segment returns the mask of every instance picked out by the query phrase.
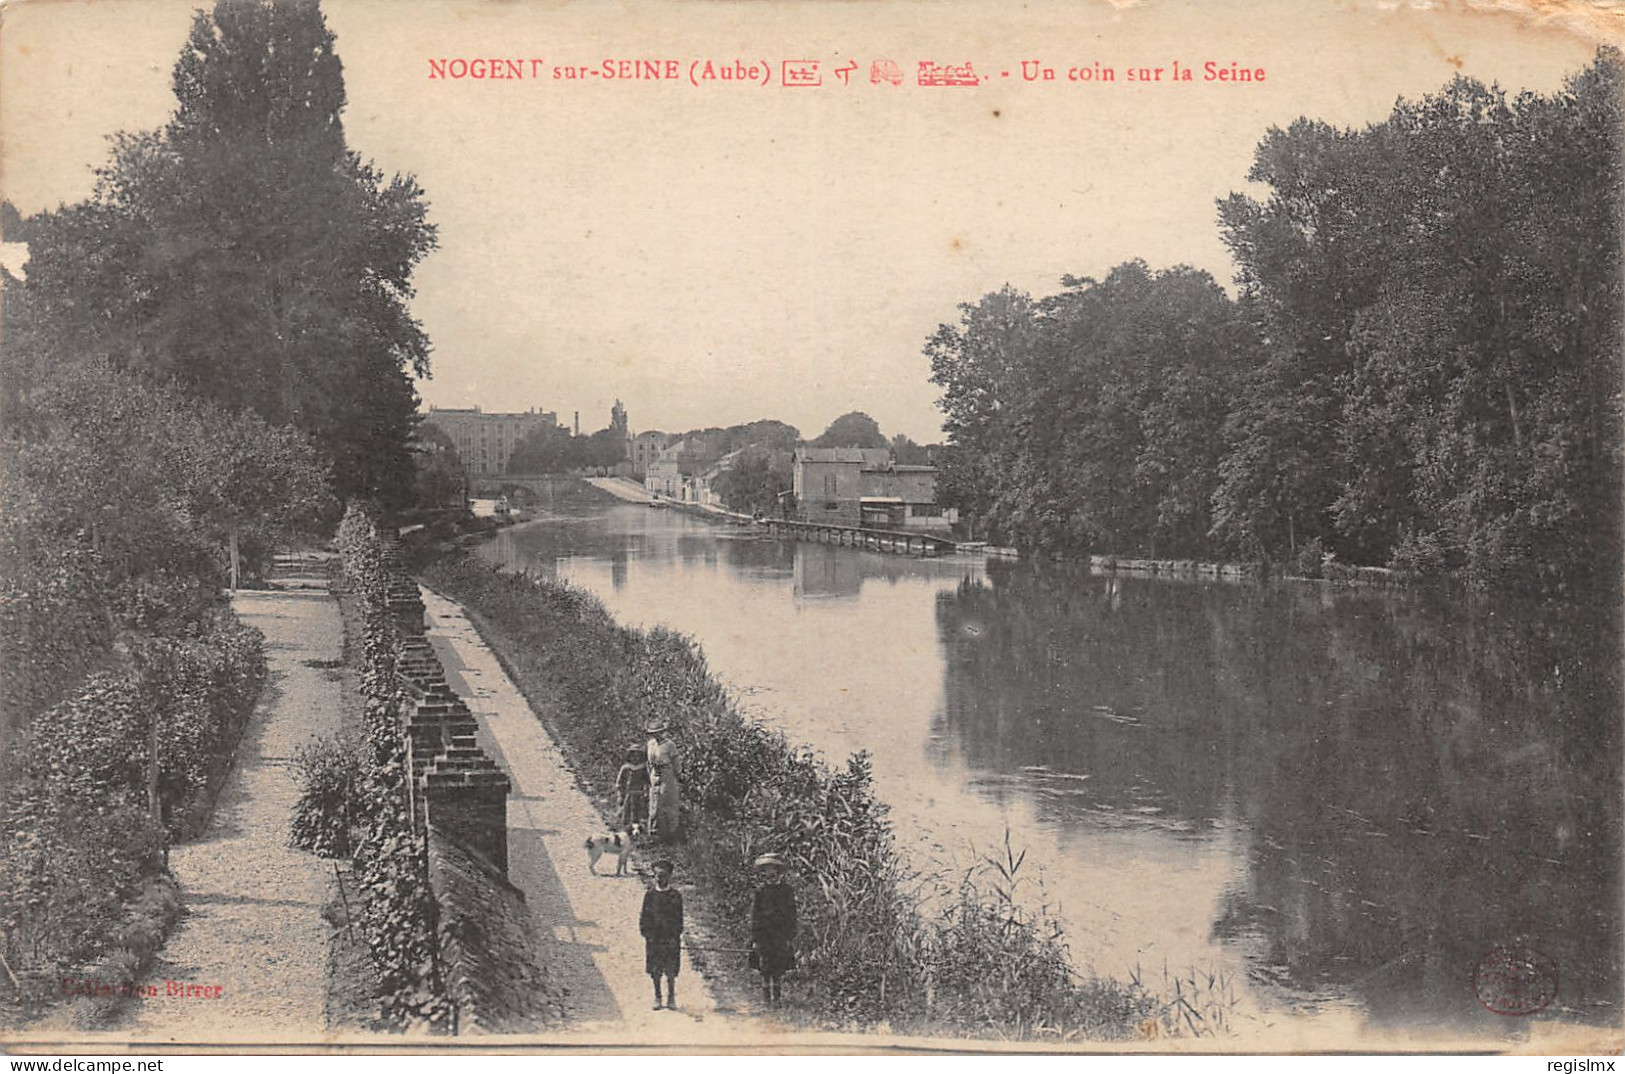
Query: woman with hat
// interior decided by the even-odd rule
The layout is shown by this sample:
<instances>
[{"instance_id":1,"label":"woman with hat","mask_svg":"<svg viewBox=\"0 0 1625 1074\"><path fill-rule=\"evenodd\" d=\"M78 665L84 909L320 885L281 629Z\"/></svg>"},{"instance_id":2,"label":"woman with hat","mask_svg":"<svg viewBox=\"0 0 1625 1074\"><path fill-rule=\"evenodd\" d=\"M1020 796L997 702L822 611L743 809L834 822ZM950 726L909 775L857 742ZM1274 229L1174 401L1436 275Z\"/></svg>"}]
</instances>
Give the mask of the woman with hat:
<instances>
[{"instance_id":1,"label":"woman with hat","mask_svg":"<svg viewBox=\"0 0 1625 1074\"><path fill-rule=\"evenodd\" d=\"M680 791L678 755L675 743L671 740L669 727L665 720L658 720L650 723L646 753L649 781L649 833L662 842L673 842L680 836Z\"/></svg>"},{"instance_id":2,"label":"woman with hat","mask_svg":"<svg viewBox=\"0 0 1625 1074\"><path fill-rule=\"evenodd\" d=\"M751 964L761 972L763 980L763 998L770 1006L781 1000L780 981L784 973L795 967L794 939L797 927L797 910L794 890L786 880L786 862L778 853L767 853L758 857L754 863L761 873L762 882L753 895L751 914Z\"/></svg>"}]
</instances>

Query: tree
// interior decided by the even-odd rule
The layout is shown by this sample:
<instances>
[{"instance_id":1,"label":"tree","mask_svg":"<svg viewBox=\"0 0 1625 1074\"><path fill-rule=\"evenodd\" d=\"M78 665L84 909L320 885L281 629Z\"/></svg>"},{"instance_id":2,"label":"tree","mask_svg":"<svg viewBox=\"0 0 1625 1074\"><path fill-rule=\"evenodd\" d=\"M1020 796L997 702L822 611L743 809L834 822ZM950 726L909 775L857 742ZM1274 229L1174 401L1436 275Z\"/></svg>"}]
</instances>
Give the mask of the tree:
<instances>
[{"instance_id":1,"label":"tree","mask_svg":"<svg viewBox=\"0 0 1625 1074\"><path fill-rule=\"evenodd\" d=\"M1238 372L1252 348L1252 328L1207 274L1181 267L1157 273L1135 260L1115 267L1104 280L1065 278L1065 290L1038 303L1008 288L964 309L961 327L942 327L927 345L937 383L943 386L949 444L942 461L944 501L976 513L999 539L1044 549L1196 554L1208 543L1211 494L1218 480L1223 428Z\"/></svg>"},{"instance_id":2,"label":"tree","mask_svg":"<svg viewBox=\"0 0 1625 1074\"><path fill-rule=\"evenodd\" d=\"M743 448L731 465L720 473L712 484L713 490L727 506L737 511L777 515L781 494L791 489L793 482L792 457L789 451L777 451L761 446Z\"/></svg>"},{"instance_id":3,"label":"tree","mask_svg":"<svg viewBox=\"0 0 1625 1074\"><path fill-rule=\"evenodd\" d=\"M754 446L762 447L771 451L790 452L800 443L800 432L795 426L773 419L761 419L756 421L730 427L727 431L730 435L730 450Z\"/></svg>"},{"instance_id":4,"label":"tree","mask_svg":"<svg viewBox=\"0 0 1625 1074\"><path fill-rule=\"evenodd\" d=\"M796 427L773 419L761 419L753 422L726 427L712 427L692 430L671 436L668 442L691 441L703 441L709 450L720 456L745 447L760 446L773 450L791 451L800 443L800 432Z\"/></svg>"},{"instance_id":5,"label":"tree","mask_svg":"<svg viewBox=\"0 0 1625 1074\"><path fill-rule=\"evenodd\" d=\"M1384 122L1353 131L1305 118L1264 134L1248 177L1269 190L1262 198L1236 194L1219 203L1219 225L1240 266L1234 303L1205 275L1183 267L1155 273L1136 260L1115 267L1103 281L1065 279L1062 293L1037 302L1008 288L963 307L958 326L942 326L926 345L949 435L938 490L1001 539L1039 548L1317 560L1323 551L1349 562L1460 572L1481 587L1531 576L1563 593L1616 593L1621 553L1621 379L1617 343L1625 316L1618 207L1624 189L1620 53L1606 48L1556 95L1516 97L1463 78L1416 102L1401 100Z\"/></svg>"},{"instance_id":6,"label":"tree","mask_svg":"<svg viewBox=\"0 0 1625 1074\"><path fill-rule=\"evenodd\" d=\"M346 148L340 116L345 100L341 66L315 0L218 0L211 13L199 12L173 75L178 108L167 126L158 132L121 136L89 202L31 218L23 227L31 251L20 338L30 352L18 362L35 367L104 359L114 367L308 432L332 464L340 492L403 503L413 483L410 444L418 401L410 377L428 374L429 343L407 309L412 268L435 244L420 189L407 175L387 179Z\"/></svg>"},{"instance_id":7,"label":"tree","mask_svg":"<svg viewBox=\"0 0 1625 1074\"><path fill-rule=\"evenodd\" d=\"M932 368L932 381L945 391L938 404L943 411L947 443L940 465L937 486L940 501L959 508L973 529L990 518L997 490L1011 479L1013 452L1018 439L1016 401L1026 395L1028 380L1024 367L1030 357L1032 338L1037 329L1037 311L1031 297L1008 286L973 303L960 304L960 324L940 326L923 348Z\"/></svg>"},{"instance_id":8,"label":"tree","mask_svg":"<svg viewBox=\"0 0 1625 1074\"><path fill-rule=\"evenodd\" d=\"M826 447L885 448L887 441L876 422L866 414L860 411L846 413L834 420L824 432L811 443L813 447Z\"/></svg>"},{"instance_id":9,"label":"tree","mask_svg":"<svg viewBox=\"0 0 1625 1074\"><path fill-rule=\"evenodd\" d=\"M930 448L920 445L904 434L898 433L891 438L888 445L893 463L911 465L924 465L930 463Z\"/></svg>"},{"instance_id":10,"label":"tree","mask_svg":"<svg viewBox=\"0 0 1625 1074\"><path fill-rule=\"evenodd\" d=\"M1071 538L1113 551L1188 556L1206 551L1213 491L1219 479L1223 427L1235 393L1237 372L1255 357L1253 329L1208 273L1182 266L1155 273L1139 260L1118 265L1100 282L1068 280L1069 289L1045 305L1044 329L1038 342L1043 368L1051 370L1049 388L1032 393L1033 408L1051 434L1047 451L1063 465L1053 481L1071 525Z\"/></svg>"},{"instance_id":11,"label":"tree","mask_svg":"<svg viewBox=\"0 0 1625 1074\"><path fill-rule=\"evenodd\" d=\"M459 454L450 436L434 422L426 420L418 425L416 440L413 446L416 471L414 502L418 507L431 508L450 506L463 506L466 489L465 477Z\"/></svg>"},{"instance_id":12,"label":"tree","mask_svg":"<svg viewBox=\"0 0 1625 1074\"><path fill-rule=\"evenodd\" d=\"M146 384L102 367L83 365L62 369L31 391L26 410L15 415L0 473L0 693L9 717L26 712L65 687L120 639L160 632L186 634L217 605L232 535L249 554L266 551L275 538L315 526L332 505L324 465L304 434Z\"/></svg>"},{"instance_id":13,"label":"tree","mask_svg":"<svg viewBox=\"0 0 1625 1074\"><path fill-rule=\"evenodd\" d=\"M580 466L580 451L575 438L563 426L545 426L528 433L517 442L508 460L507 472L518 474L541 474L565 472Z\"/></svg>"},{"instance_id":14,"label":"tree","mask_svg":"<svg viewBox=\"0 0 1625 1074\"><path fill-rule=\"evenodd\" d=\"M1262 202L1236 194L1220 204L1221 225L1242 269L1239 281L1270 346L1230 426L1224 482L1216 498L1217 533L1234 545L1251 541L1267 552L1289 551L1306 538L1319 539L1349 560L1462 570L1479 585L1516 575L1544 574L1560 588L1619 560L1619 416L1621 67L1619 52L1606 48L1558 94L1508 96L1465 77L1418 101L1400 101L1386 120L1362 131L1341 131L1305 120L1265 135L1249 177L1273 190Z\"/></svg>"},{"instance_id":15,"label":"tree","mask_svg":"<svg viewBox=\"0 0 1625 1074\"><path fill-rule=\"evenodd\" d=\"M627 461L627 448L623 433L613 426L592 433L581 446L580 465L592 468L609 469Z\"/></svg>"}]
</instances>

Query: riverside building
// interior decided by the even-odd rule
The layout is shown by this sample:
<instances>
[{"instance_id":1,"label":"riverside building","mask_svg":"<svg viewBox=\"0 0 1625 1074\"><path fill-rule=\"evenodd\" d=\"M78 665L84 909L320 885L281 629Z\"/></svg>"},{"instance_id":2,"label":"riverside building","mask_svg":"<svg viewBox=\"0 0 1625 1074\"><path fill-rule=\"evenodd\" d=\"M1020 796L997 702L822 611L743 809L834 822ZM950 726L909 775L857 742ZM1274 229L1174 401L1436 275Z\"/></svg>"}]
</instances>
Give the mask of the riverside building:
<instances>
[{"instance_id":1,"label":"riverside building","mask_svg":"<svg viewBox=\"0 0 1625 1074\"><path fill-rule=\"evenodd\" d=\"M518 413L487 413L478 408L439 408L431 406L426 420L443 430L452 440L459 454L465 474L471 477L496 476L506 473L508 461L520 440L537 429L557 427L557 413L534 409Z\"/></svg>"}]
</instances>

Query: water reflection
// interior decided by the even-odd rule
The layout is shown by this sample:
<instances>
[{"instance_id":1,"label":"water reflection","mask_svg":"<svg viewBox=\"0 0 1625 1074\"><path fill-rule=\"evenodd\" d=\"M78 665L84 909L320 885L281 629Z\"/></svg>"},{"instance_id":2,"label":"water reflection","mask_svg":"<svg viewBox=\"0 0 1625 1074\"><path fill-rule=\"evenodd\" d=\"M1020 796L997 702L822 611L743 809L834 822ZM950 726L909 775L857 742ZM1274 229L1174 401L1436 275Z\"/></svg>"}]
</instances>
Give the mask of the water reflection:
<instances>
[{"instance_id":1,"label":"water reflection","mask_svg":"<svg viewBox=\"0 0 1625 1074\"><path fill-rule=\"evenodd\" d=\"M836 760L859 747L873 751L878 792L891 804L901 844L924 861L998 844L1006 830L1040 862L1078 960L1110 973L1196 966L1236 972L1256 1008L1334 1008L1386 1028L1442 1025L1504 1037L1525 1032L1532 1019L1503 1019L1480 1008L1469 985L1473 964L1493 946L1519 940L1537 945L1562 967L1562 991L1550 1015L1616 1022L1621 932L1617 622L1569 608L1471 606L1374 593L1095 576L1045 565L927 561L775 540L665 512L561 497L543 522L504 533L481 553L511 568L556 574L595 591L621 622L672 626L701 640L711 664L754 712Z\"/></svg>"},{"instance_id":2,"label":"water reflection","mask_svg":"<svg viewBox=\"0 0 1625 1074\"><path fill-rule=\"evenodd\" d=\"M1252 953L1252 974L1290 986L1302 998L1352 994L1377 1022L1505 1026L1477 1004L1466 983L1477 960L1498 943L1531 942L1563 967L1562 1013L1612 1020L1619 983L1618 681L1606 623L1531 618L1528 607L1443 607L1412 598L1291 586L1259 588L1121 578L992 565L989 580L938 596L949 687L943 719L975 767L1011 772L1042 764L1071 773L1077 788L1058 795L1041 786L1044 813L1063 824L1106 825L1134 815L1158 817L1171 837L1228 829L1242 830L1246 869L1222 896L1212 935Z\"/></svg>"}]
</instances>

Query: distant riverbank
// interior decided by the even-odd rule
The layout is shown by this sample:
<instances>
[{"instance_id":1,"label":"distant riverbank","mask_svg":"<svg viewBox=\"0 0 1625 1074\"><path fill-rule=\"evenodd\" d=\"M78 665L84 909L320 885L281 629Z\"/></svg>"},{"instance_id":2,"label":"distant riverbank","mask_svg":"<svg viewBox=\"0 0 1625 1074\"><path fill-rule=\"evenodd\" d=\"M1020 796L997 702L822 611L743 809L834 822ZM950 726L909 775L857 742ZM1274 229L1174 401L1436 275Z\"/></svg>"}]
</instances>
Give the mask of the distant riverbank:
<instances>
[{"instance_id":1,"label":"distant riverbank","mask_svg":"<svg viewBox=\"0 0 1625 1074\"><path fill-rule=\"evenodd\" d=\"M1417 579L1405 571L1342 564L1315 545L1307 547L1293 563L1229 562L1158 558L1138 555L1096 554L1070 555L1054 549L1038 557L1055 561L1086 564L1093 573L1239 582L1256 582L1268 579L1363 587L1408 587ZM738 525L752 523L752 516L724 508L661 498L630 479L615 477L582 477L578 480L619 501L646 505L653 509L668 509L713 523ZM1004 560L1033 559L1033 553L1006 546L994 546L978 541L958 543L958 554ZM479 537L495 535L495 528L480 532Z\"/></svg>"}]
</instances>

